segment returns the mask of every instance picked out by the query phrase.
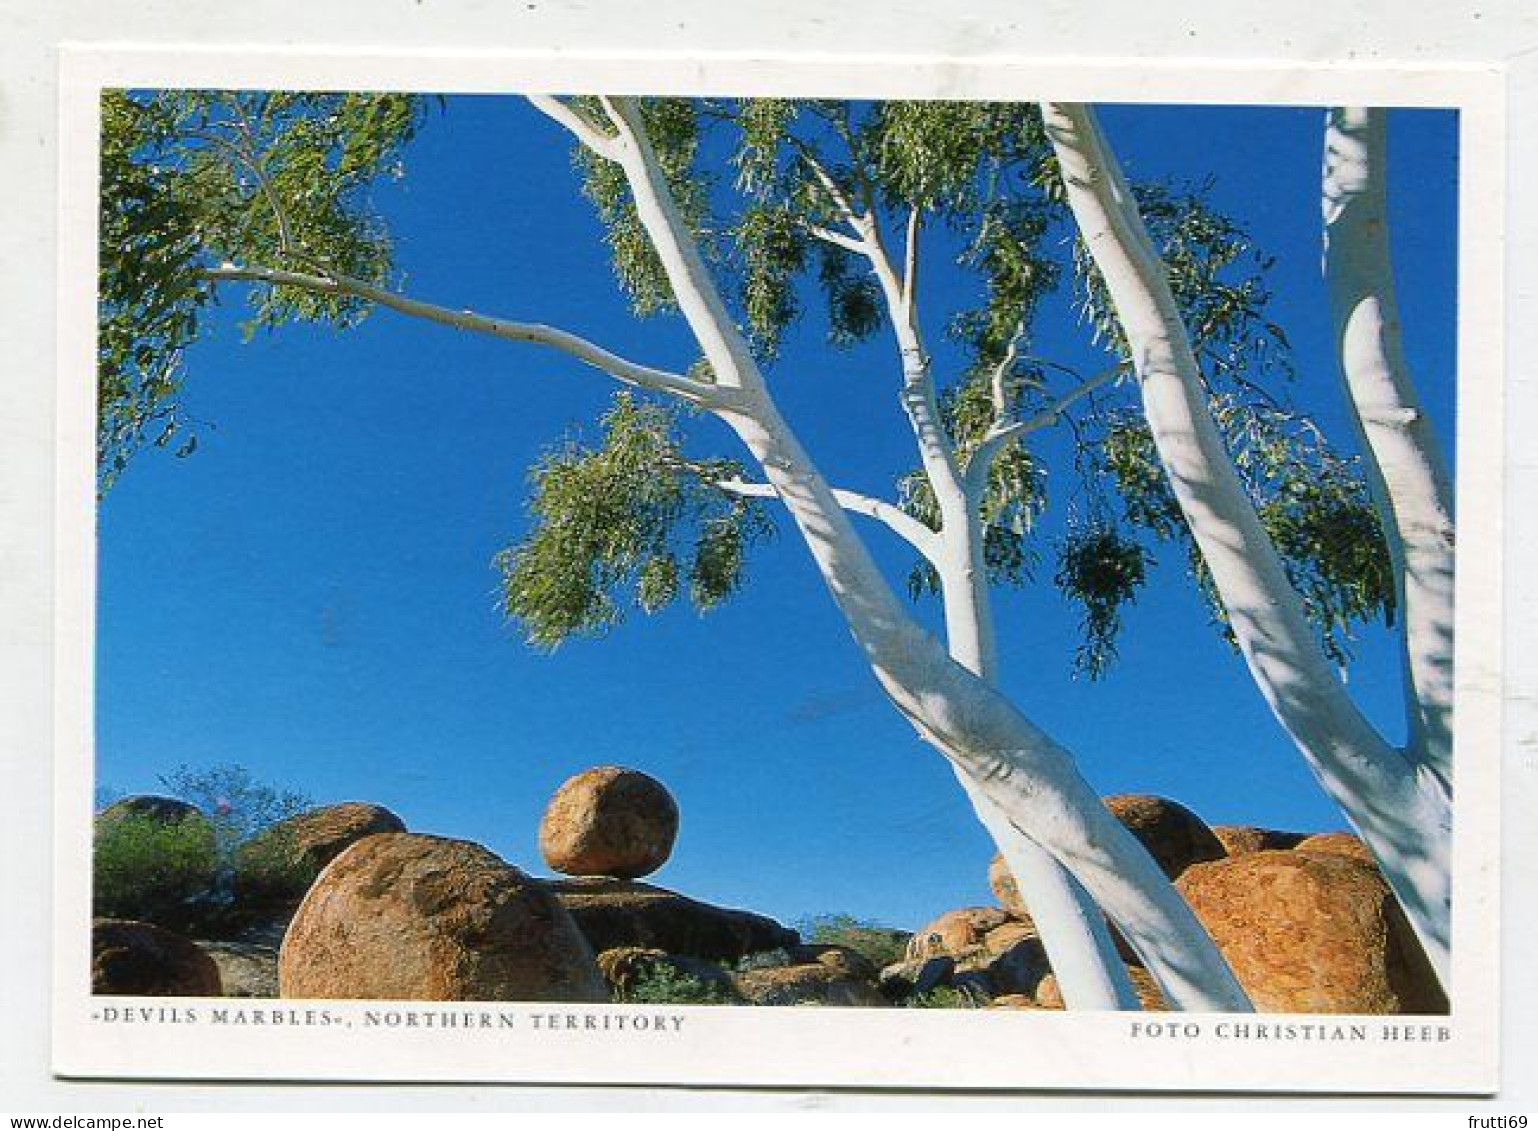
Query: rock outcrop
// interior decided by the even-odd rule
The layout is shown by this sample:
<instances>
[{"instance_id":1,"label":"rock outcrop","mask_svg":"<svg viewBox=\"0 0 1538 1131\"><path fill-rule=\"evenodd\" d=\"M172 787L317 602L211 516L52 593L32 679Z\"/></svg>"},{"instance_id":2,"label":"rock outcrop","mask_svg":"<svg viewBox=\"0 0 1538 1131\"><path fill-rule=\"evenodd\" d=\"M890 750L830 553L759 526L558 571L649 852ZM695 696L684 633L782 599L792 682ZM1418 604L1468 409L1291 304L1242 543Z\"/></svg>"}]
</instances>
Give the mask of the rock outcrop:
<instances>
[{"instance_id":1,"label":"rock outcrop","mask_svg":"<svg viewBox=\"0 0 1538 1131\"><path fill-rule=\"evenodd\" d=\"M640 947L715 961L733 961L748 955L798 944L797 933L762 915L714 906L641 882L602 877L572 877L548 881L545 885L570 915L597 952L618 947Z\"/></svg>"},{"instance_id":2,"label":"rock outcrop","mask_svg":"<svg viewBox=\"0 0 1538 1131\"><path fill-rule=\"evenodd\" d=\"M1192 866L1176 885L1211 935L1258 1010L1268 1012L1363 1013L1445 1013L1447 1002L1406 918L1375 867L1347 856L1286 851L1262 851Z\"/></svg>"},{"instance_id":3,"label":"rock outcrop","mask_svg":"<svg viewBox=\"0 0 1538 1131\"><path fill-rule=\"evenodd\" d=\"M275 823L245 842L236 853L233 887L237 904L252 915L292 913L321 871L345 849L370 834L406 831L403 822L386 807L366 802L344 802L314 809Z\"/></svg>"},{"instance_id":4,"label":"rock outcrop","mask_svg":"<svg viewBox=\"0 0 1538 1131\"><path fill-rule=\"evenodd\" d=\"M219 972L213 960L190 940L150 923L127 920L98 919L93 923L91 977L93 993L104 995L181 996L220 996L223 991Z\"/></svg>"},{"instance_id":5,"label":"rock outcrop","mask_svg":"<svg viewBox=\"0 0 1538 1131\"><path fill-rule=\"evenodd\" d=\"M1125 969L1143 1011L1167 1011L1169 1007L1156 981L1150 973L1140 965L1128 964ZM1047 974L1038 985L1034 997L1038 1008L1051 1009L1065 1009L1065 1004L1055 975Z\"/></svg>"},{"instance_id":6,"label":"rock outcrop","mask_svg":"<svg viewBox=\"0 0 1538 1131\"><path fill-rule=\"evenodd\" d=\"M1211 830L1229 856L1238 856L1257 851L1291 849L1305 839L1307 834L1247 826L1212 826Z\"/></svg>"},{"instance_id":7,"label":"rock outcrop","mask_svg":"<svg viewBox=\"0 0 1538 1131\"><path fill-rule=\"evenodd\" d=\"M1295 851L1308 855L1330 855L1341 856L1376 866L1376 861L1367 845L1356 835L1341 831L1334 831L1325 833L1315 834L1301 839L1295 846Z\"/></svg>"},{"instance_id":8,"label":"rock outcrop","mask_svg":"<svg viewBox=\"0 0 1538 1131\"><path fill-rule=\"evenodd\" d=\"M279 995L278 969L279 952L287 921L275 921L249 927L232 938L213 940L197 939L196 943L214 962L219 971L224 997L275 998Z\"/></svg>"},{"instance_id":9,"label":"rock outcrop","mask_svg":"<svg viewBox=\"0 0 1538 1131\"><path fill-rule=\"evenodd\" d=\"M1030 921L1029 911L1020 893L1013 874L1001 853L996 853L989 864L988 877L990 888L1001 906L1012 917L1024 921Z\"/></svg>"},{"instance_id":10,"label":"rock outcrop","mask_svg":"<svg viewBox=\"0 0 1538 1131\"><path fill-rule=\"evenodd\" d=\"M107 806L98 813L96 819L99 823L108 822L130 817L147 819L162 824L176 824L189 819L206 820L205 816L195 805L179 799L155 795L139 795L120 799Z\"/></svg>"},{"instance_id":11,"label":"rock outcrop","mask_svg":"<svg viewBox=\"0 0 1538 1131\"><path fill-rule=\"evenodd\" d=\"M649 981L655 981L660 975L678 979L689 979L720 999L723 1004L740 1004L742 1000L726 970L717 964L703 959L668 954L661 950L638 947L617 947L597 954L597 966L617 1001L646 1000L640 992Z\"/></svg>"},{"instance_id":12,"label":"rock outcrop","mask_svg":"<svg viewBox=\"0 0 1538 1131\"><path fill-rule=\"evenodd\" d=\"M1007 924L1010 916L998 908L977 906L960 908L948 911L914 932L908 944L907 956L909 960L919 960L936 955L961 956L982 945L990 932Z\"/></svg>"},{"instance_id":13,"label":"rock outcrop","mask_svg":"<svg viewBox=\"0 0 1538 1131\"><path fill-rule=\"evenodd\" d=\"M731 978L738 993L751 1004L761 1006L819 1005L841 1007L888 1007L891 1003L872 979L853 975L837 965L814 960L782 966L773 966L734 973Z\"/></svg>"},{"instance_id":14,"label":"rock outcrop","mask_svg":"<svg viewBox=\"0 0 1538 1131\"><path fill-rule=\"evenodd\" d=\"M1223 845L1204 822L1185 806L1168 799L1149 795L1121 794L1104 798L1107 808L1147 849L1169 878L1176 879L1189 867L1195 864L1223 858L1226 852Z\"/></svg>"},{"instance_id":15,"label":"rock outcrop","mask_svg":"<svg viewBox=\"0 0 1538 1131\"><path fill-rule=\"evenodd\" d=\"M279 961L280 991L285 998L346 998L598 1002L610 999L590 945L561 904L541 885L477 844L409 833L383 833L359 839L330 863L307 893L284 938Z\"/></svg>"},{"instance_id":16,"label":"rock outcrop","mask_svg":"<svg viewBox=\"0 0 1538 1131\"><path fill-rule=\"evenodd\" d=\"M538 844L541 855L553 870L572 876L605 876L631 880L654 872L669 858L678 832L679 814L676 803L665 787L653 778L636 770L607 766L587 770L566 781L551 798L539 826Z\"/></svg>"}]
</instances>

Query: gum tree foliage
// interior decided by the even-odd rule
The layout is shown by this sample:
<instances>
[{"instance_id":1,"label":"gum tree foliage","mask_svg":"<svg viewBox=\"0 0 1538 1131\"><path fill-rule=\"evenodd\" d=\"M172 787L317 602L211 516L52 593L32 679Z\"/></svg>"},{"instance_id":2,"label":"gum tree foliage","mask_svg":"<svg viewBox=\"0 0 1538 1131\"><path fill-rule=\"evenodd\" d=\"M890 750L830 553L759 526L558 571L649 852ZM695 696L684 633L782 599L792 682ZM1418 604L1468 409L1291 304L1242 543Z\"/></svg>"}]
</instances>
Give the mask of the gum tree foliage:
<instances>
[{"instance_id":1,"label":"gum tree foliage","mask_svg":"<svg viewBox=\"0 0 1538 1131\"><path fill-rule=\"evenodd\" d=\"M940 409L963 466L997 418L993 392L999 368L1011 411L1025 418L1052 400L1050 343L1034 344L1031 325L1043 300L1064 291L1096 339L1129 356L1094 263L1077 243L1064 257L1066 212L1052 154L1033 107L1014 104L797 102L765 99L731 103L657 99L642 106L649 135L685 216L717 268L733 279L738 315L766 366L815 302L832 349L870 339L886 322L877 284L855 253L817 238L817 230L838 224L838 207L819 179L819 165L848 196L864 193L895 229L916 209L950 257L976 279L972 303L943 313L942 331L965 350L971 364L940 392ZM1392 594L1385 548L1358 468L1285 400L1291 375L1284 332L1266 316L1269 257L1254 248L1240 227L1205 204L1206 185L1184 190L1153 182L1136 188L1203 360L1212 400L1234 458L1331 655L1344 664L1353 625L1392 614ZM1089 676L1101 676L1113 661L1122 612L1148 581L1160 544L1166 544L1202 588L1215 622L1227 635L1225 616L1127 397L1110 391L1071 421L1075 458L1066 472L1080 504L1061 535L1044 545L1036 526L1048 503L1048 470L1023 440L1011 441L993 456L980 506L989 578L1014 587L1033 581L1042 554L1052 557L1051 581L1082 608L1084 637L1074 663ZM562 615L525 569L505 571L506 608L543 645L558 623L574 630L608 627L619 613L617 590L629 581L632 605L654 612L678 586L642 584L644 567L666 580L677 572L669 556L629 552L630 574L618 573L599 536L581 564L562 556L574 574L608 584L563 587L571 603ZM615 275L639 317L673 311L668 283L616 166L579 146L574 154L585 192L605 224ZM501 559L505 568L552 549L553 515L565 515L561 535L574 551L577 512L554 497L565 484L540 472L533 478L536 528L528 544ZM722 466L690 465L672 444L652 445L649 478L680 500L690 495L682 479L736 474ZM587 449L567 444L554 459L572 476L587 458L596 477L635 436L607 426L602 440ZM897 484L904 509L933 529L941 524L925 472L917 468ZM717 517L734 551L751 547L767 530L767 517L755 508ZM631 541L665 544L670 524L697 521L697 513L641 505L650 529L625 527ZM921 559L908 579L915 597L939 592L939 576ZM735 552L715 594L734 590L741 559ZM714 593L690 589L698 608L709 608ZM633 410L625 400L610 417L622 425ZM598 526L615 516L592 514Z\"/></svg>"},{"instance_id":2,"label":"gum tree foliage","mask_svg":"<svg viewBox=\"0 0 1538 1131\"><path fill-rule=\"evenodd\" d=\"M1244 996L1201 929L1136 842L1106 814L1066 753L996 692L986 583L1024 584L1043 551L1054 554L1053 580L1086 610L1081 666L1097 675L1111 658L1121 610L1145 583L1156 547L1184 538L1152 475L1138 465L1131 397L1115 381L1131 369L1092 260L1056 254L1072 233L1052 148L1034 107L998 104L531 99L578 140L574 164L606 231L617 279L640 316L679 312L703 350L686 374L641 367L561 330L433 306L391 290L388 241L366 202L367 180L387 171L422 114L411 100L361 96L297 99L276 112L258 96L209 94L109 99L125 187L108 192L102 319L128 326L126 345L104 333L104 477L138 446L176 435L180 356L216 283L254 282L252 325L316 318L347 325L374 304L441 324L559 349L664 400L622 393L591 444L568 438L532 471L531 531L499 558L506 608L540 645L612 626L629 607L653 612L685 593L706 609L740 587L747 550L768 531L760 498L777 498L794 516L874 673L901 712L948 757L1021 881L1026 851L1070 861L1178 1006L1243 1008ZM1232 420L1224 435L1254 497L1298 533L1278 540L1298 576L1319 579L1314 625L1328 638L1387 602L1374 599L1371 511L1355 559L1322 550L1321 508L1361 506L1351 467L1279 399L1281 334L1264 319L1264 261L1195 195L1144 185L1150 215L1168 217L1163 239L1175 289L1189 305L1210 399ZM903 401L923 462L895 486L897 505L829 488L773 405L766 383L785 336L812 303L823 306L833 349L890 330L900 348ZM945 597L950 654L901 613L840 509L877 519L921 553L910 588ZM1113 366L1091 379L1065 371L1033 331L1039 307L1063 290L1112 347ZM1028 437L1060 422L1072 431L1078 504L1056 545L1037 546L1048 475ZM737 434L769 481L749 484L720 456L685 453L684 412L704 408ZM938 313L922 308L919 263L943 255L974 281L972 300ZM1053 936L1072 920L1088 933L1078 946L1110 954L1073 880L1053 880L1067 900L1037 916L1056 966ZM954 372L939 372L923 334L939 329L968 359ZM118 259L142 246L175 280L136 276ZM1298 477L1338 469L1336 493L1309 495ZM1345 576L1337 564L1362 562L1364 576ZM1098 1007L1128 1000L1121 986Z\"/></svg>"},{"instance_id":3,"label":"gum tree foliage","mask_svg":"<svg viewBox=\"0 0 1538 1131\"><path fill-rule=\"evenodd\" d=\"M892 222L916 208L950 257L976 279L974 301L943 315L942 331L966 350L971 365L941 392L940 410L963 464L995 420L994 376L1008 355L1003 387L1013 412L1025 417L1050 402L1054 364L1030 331L1041 302L1065 290L1094 336L1123 346L1096 270L1080 244L1063 256L1065 212L1053 157L1033 107L1019 104L648 100L642 114L668 182L713 265L732 277L739 314L765 364L815 302L832 349L872 338L886 321L876 282L855 255L813 234L839 219L812 161L853 192L864 192ZM180 406L184 354L219 289L201 270L231 261L333 272L380 286L391 281L390 237L367 192L377 178L402 176L401 153L426 116L423 100L397 95L172 92L147 95L108 91L103 100L98 459L104 489L144 445L191 454L199 434ZM741 472L731 460L686 458L676 409L620 393L591 441L568 436L530 472L532 533L498 557L506 610L539 646L611 627L629 607L653 613L682 596L706 611L739 589L749 551L773 529L764 506L709 487ZM1286 337L1266 316L1268 258L1195 190L1138 184L1138 200L1164 254L1232 453L1331 654L1344 663L1351 626L1393 611L1385 551L1358 469L1286 402ZM1122 612L1149 580L1161 543L1170 546L1207 595L1216 624L1225 620L1134 410L1112 389L1070 417L1076 459L1054 477L1022 439L994 454L981 507L988 575L997 584L1017 587L1036 578L1043 553L1053 559L1049 579L1084 612L1076 666L1097 677L1112 663ZM640 317L674 310L670 287L617 166L577 146L582 189L604 222L616 278ZM251 288L247 333L296 320L351 325L372 307L358 296L273 285ZM1060 536L1045 543L1036 529L1056 477L1080 500ZM897 484L903 507L932 528L939 521L925 472L918 468ZM933 567L920 560L908 580L915 597L939 591Z\"/></svg>"},{"instance_id":4,"label":"gum tree foliage","mask_svg":"<svg viewBox=\"0 0 1538 1131\"><path fill-rule=\"evenodd\" d=\"M198 337L205 308L217 300L216 284L200 270L235 258L335 270L378 283L388 277L391 249L385 226L369 205L369 187L381 177L401 175L400 152L423 118L420 100L396 95L170 92L148 95L108 90L102 100L98 348L98 485L105 490L138 450L150 444L186 456L197 448L197 431L180 406L184 351ZM319 294L294 288L253 288L246 333L292 321L324 321L345 327L363 317L369 305L351 296Z\"/></svg>"}]
</instances>

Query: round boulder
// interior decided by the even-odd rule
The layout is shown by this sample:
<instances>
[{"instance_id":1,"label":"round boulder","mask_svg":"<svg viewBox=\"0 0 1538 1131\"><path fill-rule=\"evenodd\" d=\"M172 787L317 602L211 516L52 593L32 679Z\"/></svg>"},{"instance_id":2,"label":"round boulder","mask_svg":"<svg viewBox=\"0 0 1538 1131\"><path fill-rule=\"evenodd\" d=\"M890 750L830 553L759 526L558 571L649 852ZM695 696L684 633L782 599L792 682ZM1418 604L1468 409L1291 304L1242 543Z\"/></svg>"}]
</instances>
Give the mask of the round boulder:
<instances>
[{"instance_id":1,"label":"round boulder","mask_svg":"<svg viewBox=\"0 0 1538 1131\"><path fill-rule=\"evenodd\" d=\"M1175 884L1212 937L1258 1010L1265 1012L1352 1013L1445 1013L1447 1000L1398 903L1374 866L1346 856L1285 851L1263 851L1193 866Z\"/></svg>"},{"instance_id":2,"label":"round boulder","mask_svg":"<svg viewBox=\"0 0 1538 1131\"><path fill-rule=\"evenodd\" d=\"M313 809L273 824L242 844L237 854L233 881L236 904L249 911L292 911L321 871L347 847L367 836L382 833L406 831L403 822L391 811L374 803L346 802Z\"/></svg>"},{"instance_id":3,"label":"round boulder","mask_svg":"<svg viewBox=\"0 0 1538 1131\"><path fill-rule=\"evenodd\" d=\"M1148 795L1123 794L1105 797L1104 802L1115 817L1137 837L1169 878L1175 879L1187 868L1196 863L1221 859L1226 855L1223 845L1204 822L1187 808L1172 800Z\"/></svg>"},{"instance_id":4,"label":"round boulder","mask_svg":"<svg viewBox=\"0 0 1538 1131\"><path fill-rule=\"evenodd\" d=\"M358 840L328 865L306 895L286 933L279 956L279 991L284 998L333 998L601 1002L609 996L588 943L564 908L544 887L482 847L469 842L407 833L384 833Z\"/></svg>"},{"instance_id":5,"label":"round boulder","mask_svg":"<svg viewBox=\"0 0 1538 1131\"><path fill-rule=\"evenodd\" d=\"M97 814L97 821L105 823L128 818L139 818L166 825L179 824L187 819L205 820L204 815L195 805L179 799L155 795L139 795L120 799L107 806Z\"/></svg>"},{"instance_id":6,"label":"round boulder","mask_svg":"<svg viewBox=\"0 0 1538 1131\"><path fill-rule=\"evenodd\" d=\"M660 782L640 771L611 766L589 769L567 780L552 796L539 826L538 847L547 864L556 871L572 876L606 876L630 880L656 871L669 857L678 831L679 813L674 799Z\"/></svg>"},{"instance_id":7,"label":"round boulder","mask_svg":"<svg viewBox=\"0 0 1538 1131\"><path fill-rule=\"evenodd\" d=\"M221 996L223 991L219 971L213 960L190 940L150 923L127 920L96 919L92 929L92 993L103 995L166 996Z\"/></svg>"}]
</instances>

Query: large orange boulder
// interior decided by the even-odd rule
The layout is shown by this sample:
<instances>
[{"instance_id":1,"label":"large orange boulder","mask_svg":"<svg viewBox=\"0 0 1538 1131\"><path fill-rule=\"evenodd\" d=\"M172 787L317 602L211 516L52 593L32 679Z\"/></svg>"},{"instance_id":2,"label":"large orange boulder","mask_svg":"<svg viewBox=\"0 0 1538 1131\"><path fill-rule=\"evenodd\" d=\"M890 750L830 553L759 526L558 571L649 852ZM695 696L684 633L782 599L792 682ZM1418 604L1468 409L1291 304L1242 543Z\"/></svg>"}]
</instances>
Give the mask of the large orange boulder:
<instances>
[{"instance_id":1,"label":"large orange boulder","mask_svg":"<svg viewBox=\"0 0 1538 1131\"><path fill-rule=\"evenodd\" d=\"M605 876L632 879L654 872L669 858L678 831L679 813L674 799L660 782L637 770L608 766L586 770L565 782L551 798L538 829L539 852L551 868L571 876Z\"/></svg>"},{"instance_id":2,"label":"large orange boulder","mask_svg":"<svg viewBox=\"0 0 1538 1131\"><path fill-rule=\"evenodd\" d=\"M1187 808L1172 800L1148 795L1122 794L1105 797L1104 802L1113 815L1136 836L1170 878L1175 879L1187 868L1194 864L1223 858L1226 853L1223 845L1204 822Z\"/></svg>"},{"instance_id":3,"label":"large orange boulder","mask_svg":"<svg viewBox=\"0 0 1538 1131\"><path fill-rule=\"evenodd\" d=\"M1257 851L1287 849L1293 848L1305 839L1306 834L1257 827L1225 826L1212 826L1211 830L1229 856L1238 856Z\"/></svg>"},{"instance_id":4,"label":"large orange boulder","mask_svg":"<svg viewBox=\"0 0 1538 1131\"><path fill-rule=\"evenodd\" d=\"M1445 997L1399 905L1375 867L1346 856L1285 851L1262 851L1192 866L1177 880L1177 887L1211 935L1258 1010L1266 1012L1359 1013L1435 1013L1447 1010Z\"/></svg>"},{"instance_id":5,"label":"large orange boulder","mask_svg":"<svg viewBox=\"0 0 1538 1131\"><path fill-rule=\"evenodd\" d=\"M247 912L293 910L324 867L349 846L371 834L406 831L402 820L385 807L366 802L345 802L317 808L277 822L244 843L237 853L233 880L236 903Z\"/></svg>"},{"instance_id":6,"label":"large orange boulder","mask_svg":"<svg viewBox=\"0 0 1538 1131\"><path fill-rule=\"evenodd\" d=\"M368 836L343 851L321 874L306 895L286 933L279 956L279 991L284 998L330 998L601 1002L609 997L589 944L562 906L544 887L476 843L402 832Z\"/></svg>"},{"instance_id":7,"label":"large orange boulder","mask_svg":"<svg viewBox=\"0 0 1538 1131\"><path fill-rule=\"evenodd\" d=\"M545 886L567 911L597 951L626 947L638 947L715 961L734 961L748 955L793 946L800 941L796 932L767 917L751 912L715 906L643 882L601 877L574 877L547 881Z\"/></svg>"},{"instance_id":8,"label":"large orange boulder","mask_svg":"<svg viewBox=\"0 0 1538 1131\"><path fill-rule=\"evenodd\" d=\"M91 976L93 993L104 995L175 996L221 996L223 992L219 971L213 960L190 940L150 923L127 920L98 919L93 922Z\"/></svg>"}]
</instances>

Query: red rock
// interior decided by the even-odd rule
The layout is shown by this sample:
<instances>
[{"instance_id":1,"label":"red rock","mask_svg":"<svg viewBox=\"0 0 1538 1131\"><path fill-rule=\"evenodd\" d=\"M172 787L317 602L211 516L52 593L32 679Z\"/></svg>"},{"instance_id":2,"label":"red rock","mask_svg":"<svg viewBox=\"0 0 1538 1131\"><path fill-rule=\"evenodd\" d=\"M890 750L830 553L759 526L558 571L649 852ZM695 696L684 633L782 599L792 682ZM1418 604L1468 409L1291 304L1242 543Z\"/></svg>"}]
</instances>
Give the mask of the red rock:
<instances>
[{"instance_id":1,"label":"red rock","mask_svg":"<svg viewBox=\"0 0 1538 1131\"><path fill-rule=\"evenodd\" d=\"M669 858L678 830L679 816L676 804L662 783L636 770L607 766L587 770L566 781L551 798L538 829L539 851L549 866L560 873L579 876L605 876L630 879L654 872Z\"/></svg>"},{"instance_id":2,"label":"red rock","mask_svg":"<svg viewBox=\"0 0 1538 1131\"><path fill-rule=\"evenodd\" d=\"M1126 970L1142 1009L1146 1011L1168 1011L1169 1007L1156 981L1150 973L1140 965L1128 964ZM1040 1008L1057 1010L1066 1008L1055 974L1047 974L1038 985L1034 997Z\"/></svg>"},{"instance_id":3,"label":"red rock","mask_svg":"<svg viewBox=\"0 0 1538 1131\"><path fill-rule=\"evenodd\" d=\"M559 900L597 951L626 946L656 949L669 954L730 961L757 953L796 945L800 941L796 932L763 915L713 906L646 883L602 877L575 877L548 881L546 887Z\"/></svg>"},{"instance_id":4,"label":"red rock","mask_svg":"<svg viewBox=\"0 0 1538 1131\"><path fill-rule=\"evenodd\" d=\"M992 907L965 907L946 912L914 933L908 944L907 955L911 961L937 955L961 956L983 945L988 933L1008 922L1010 917L1002 910Z\"/></svg>"},{"instance_id":5,"label":"red rock","mask_svg":"<svg viewBox=\"0 0 1538 1131\"><path fill-rule=\"evenodd\" d=\"M279 989L284 998L330 998L601 1002L609 998L588 943L564 908L544 887L482 847L469 842L405 833L384 833L358 840L328 865L306 895L286 933L279 956Z\"/></svg>"},{"instance_id":6,"label":"red rock","mask_svg":"<svg viewBox=\"0 0 1538 1131\"><path fill-rule=\"evenodd\" d=\"M318 808L277 822L250 839L237 851L233 881L236 901L247 912L269 911L279 913L293 911L324 867L349 846L371 834L406 831L399 817L382 806L364 802L345 802Z\"/></svg>"},{"instance_id":7,"label":"red rock","mask_svg":"<svg viewBox=\"0 0 1538 1131\"><path fill-rule=\"evenodd\" d=\"M1016 919L1027 922L1031 921L1029 911L1020 893L1013 874L1001 853L995 853L990 863L988 874L989 885L995 897L1006 912Z\"/></svg>"},{"instance_id":8,"label":"red rock","mask_svg":"<svg viewBox=\"0 0 1538 1131\"><path fill-rule=\"evenodd\" d=\"M168 996L222 996L222 987L219 971L213 960L191 941L153 924L128 920L96 919L92 929L92 993L103 995Z\"/></svg>"},{"instance_id":9,"label":"red rock","mask_svg":"<svg viewBox=\"0 0 1538 1131\"><path fill-rule=\"evenodd\" d=\"M1262 851L1193 866L1176 884L1214 940L1260 1012L1363 1013L1445 1013L1445 997L1399 905L1375 867L1347 856L1286 851Z\"/></svg>"},{"instance_id":10,"label":"red rock","mask_svg":"<svg viewBox=\"0 0 1538 1131\"><path fill-rule=\"evenodd\" d=\"M1172 800L1148 795L1122 794L1105 797L1106 806L1143 844L1168 876L1173 880L1192 864L1223 858L1226 854L1223 845L1203 821L1187 808Z\"/></svg>"},{"instance_id":11,"label":"red rock","mask_svg":"<svg viewBox=\"0 0 1538 1131\"><path fill-rule=\"evenodd\" d=\"M732 974L732 980L739 994L752 1004L762 1006L815 1005L849 1007L886 1007L891 1004L873 981L850 975L820 961L758 969Z\"/></svg>"},{"instance_id":12,"label":"red rock","mask_svg":"<svg viewBox=\"0 0 1538 1131\"><path fill-rule=\"evenodd\" d=\"M1305 839L1306 834L1246 826L1213 826L1212 831L1230 857L1258 851L1293 848Z\"/></svg>"},{"instance_id":13,"label":"red rock","mask_svg":"<svg viewBox=\"0 0 1538 1131\"><path fill-rule=\"evenodd\" d=\"M1343 856L1376 866L1376 861L1371 851L1361 839L1353 834L1340 831L1312 835L1300 840L1295 847L1295 851L1306 854Z\"/></svg>"}]
</instances>

